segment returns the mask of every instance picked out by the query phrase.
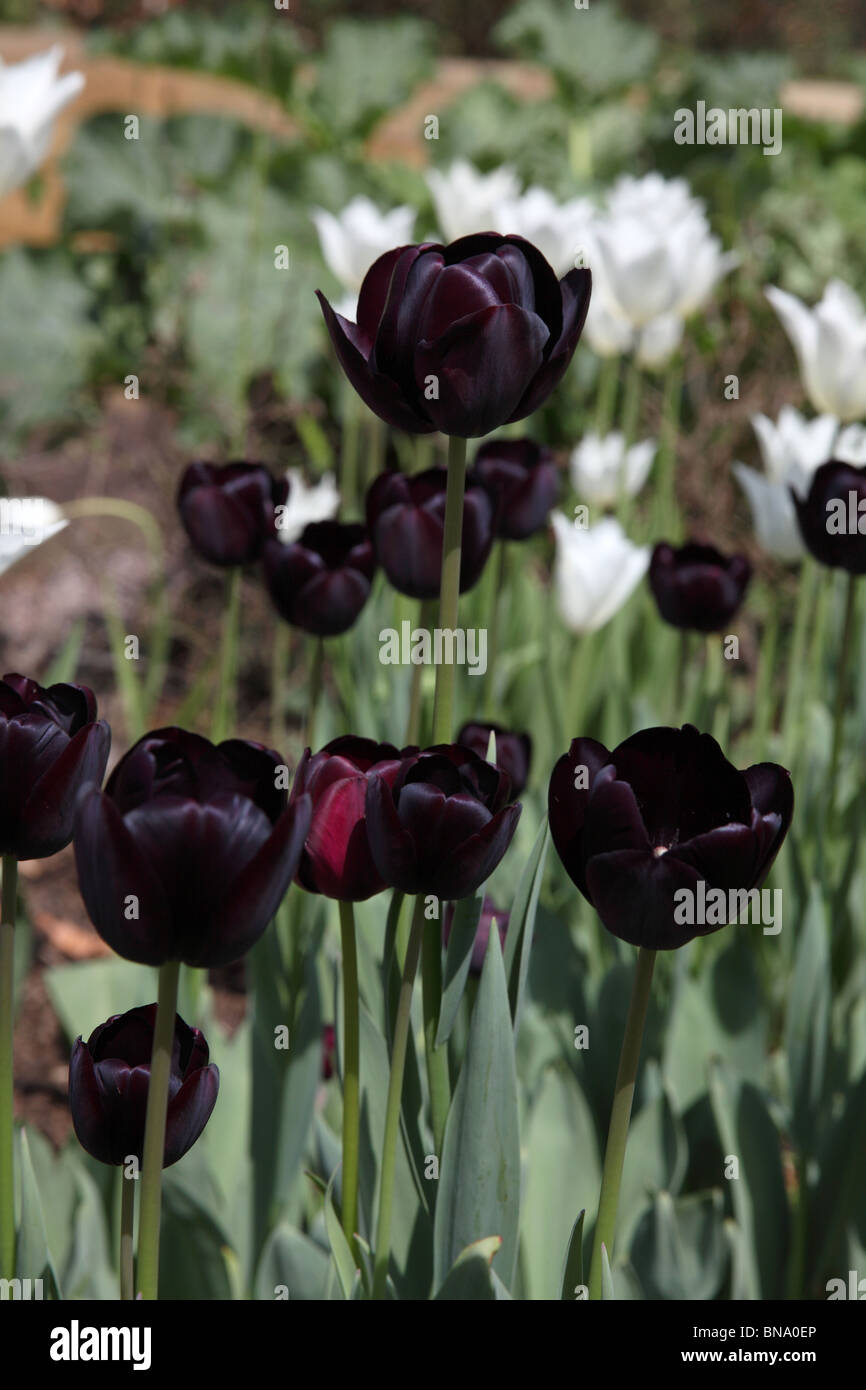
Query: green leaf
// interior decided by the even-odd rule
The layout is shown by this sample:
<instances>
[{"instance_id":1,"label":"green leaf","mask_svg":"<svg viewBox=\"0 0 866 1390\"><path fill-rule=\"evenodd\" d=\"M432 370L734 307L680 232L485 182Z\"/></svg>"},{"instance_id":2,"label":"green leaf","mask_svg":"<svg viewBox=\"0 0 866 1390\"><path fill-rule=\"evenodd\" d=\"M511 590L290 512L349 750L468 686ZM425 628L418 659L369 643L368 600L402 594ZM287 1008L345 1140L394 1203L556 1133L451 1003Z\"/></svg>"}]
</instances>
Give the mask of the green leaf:
<instances>
[{"instance_id":1,"label":"green leaf","mask_svg":"<svg viewBox=\"0 0 866 1390\"><path fill-rule=\"evenodd\" d=\"M675 1113L668 1094L663 1093L655 1099L643 1105L633 1117L630 1124L619 1201L617 1225L617 1249L627 1249L639 1217L658 1192L664 1190L676 1195L679 1191L685 1176L688 1160L688 1146L682 1122Z\"/></svg>"},{"instance_id":2,"label":"green leaf","mask_svg":"<svg viewBox=\"0 0 866 1390\"><path fill-rule=\"evenodd\" d=\"M492 1259L502 1245L501 1237L492 1236L475 1242L460 1253L435 1297L436 1301L495 1301L497 1297L492 1280Z\"/></svg>"},{"instance_id":3,"label":"green leaf","mask_svg":"<svg viewBox=\"0 0 866 1390\"><path fill-rule=\"evenodd\" d=\"M219 1200L212 1181L207 1179L204 1158L193 1149L180 1164L165 1172L163 1179L162 1212L159 1266L159 1294L163 1300L228 1300L235 1297L233 1281L234 1256L226 1232L215 1216ZM189 1160L194 1154L197 1160L189 1165Z\"/></svg>"},{"instance_id":4,"label":"green leaf","mask_svg":"<svg viewBox=\"0 0 866 1390\"><path fill-rule=\"evenodd\" d=\"M45 971L43 978L67 1038L73 1039L80 1035L86 1039L93 1030L114 1014L122 1013L142 1003L156 1001L156 973L138 964L115 957L103 959L53 967Z\"/></svg>"},{"instance_id":5,"label":"green leaf","mask_svg":"<svg viewBox=\"0 0 866 1390\"><path fill-rule=\"evenodd\" d=\"M548 843L548 823L545 815L528 860L522 872L514 898L505 945L505 965L515 1040L518 1035L528 976L537 908Z\"/></svg>"},{"instance_id":6,"label":"green leaf","mask_svg":"<svg viewBox=\"0 0 866 1390\"><path fill-rule=\"evenodd\" d=\"M561 1289L561 1301L571 1301L576 1298L579 1290L585 1289L583 1274L583 1235L585 1210L581 1210L572 1228L567 1251Z\"/></svg>"},{"instance_id":7,"label":"green leaf","mask_svg":"<svg viewBox=\"0 0 866 1390\"><path fill-rule=\"evenodd\" d=\"M828 933L820 887L813 883L797 944L794 969L785 1021L785 1045L790 1077L793 1133L802 1152L807 1155L813 1150L817 1132L817 1121L825 1099L824 1089L829 1039L829 1018L831 990Z\"/></svg>"},{"instance_id":8,"label":"green leaf","mask_svg":"<svg viewBox=\"0 0 866 1390\"><path fill-rule=\"evenodd\" d=\"M439 1186L434 1221L434 1283L439 1286L463 1249L486 1236L497 1235L503 1239L497 1265L504 1284L511 1289L517 1252L520 1202L520 1157L518 1095L511 1019L498 932L492 930L473 1013L466 1051L448 1117L441 1158Z\"/></svg>"},{"instance_id":9,"label":"green leaf","mask_svg":"<svg viewBox=\"0 0 866 1390\"><path fill-rule=\"evenodd\" d=\"M484 895L483 889L475 896L458 901L455 907L445 958L442 995L438 1028L436 1038L436 1047L442 1046L450 1036L464 990L469 971L475 939L483 907Z\"/></svg>"},{"instance_id":10,"label":"green leaf","mask_svg":"<svg viewBox=\"0 0 866 1390\"><path fill-rule=\"evenodd\" d=\"M367 133L380 115L399 107L429 69L431 28L413 18L382 20L365 18L336 20L330 27L317 69L317 81L311 100L317 115L327 129L338 135Z\"/></svg>"},{"instance_id":11,"label":"green leaf","mask_svg":"<svg viewBox=\"0 0 866 1390\"><path fill-rule=\"evenodd\" d=\"M332 1175L325 1195L324 1208L325 1224L332 1255L343 1294L346 1300L352 1299L356 1276L356 1267L352 1253L333 1204L333 1192L334 1176Z\"/></svg>"},{"instance_id":12,"label":"green leaf","mask_svg":"<svg viewBox=\"0 0 866 1390\"><path fill-rule=\"evenodd\" d=\"M18 1146L18 1171L20 1175L17 1196L16 1278L43 1281L43 1296L55 1299L62 1298L60 1283L48 1244L43 1208L39 1187L31 1156L27 1130L23 1127L17 1132Z\"/></svg>"},{"instance_id":13,"label":"green leaf","mask_svg":"<svg viewBox=\"0 0 866 1390\"><path fill-rule=\"evenodd\" d=\"M645 1213L637 1229L631 1249L632 1261L648 1298L680 1301L687 1300L708 1300L716 1297L725 1273L728 1251L723 1225L723 1201L721 1192L714 1190L708 1193L696 1194L675 1200L669 1193L658 1193L652 1210Z\"/></svg>"}]
</instances>

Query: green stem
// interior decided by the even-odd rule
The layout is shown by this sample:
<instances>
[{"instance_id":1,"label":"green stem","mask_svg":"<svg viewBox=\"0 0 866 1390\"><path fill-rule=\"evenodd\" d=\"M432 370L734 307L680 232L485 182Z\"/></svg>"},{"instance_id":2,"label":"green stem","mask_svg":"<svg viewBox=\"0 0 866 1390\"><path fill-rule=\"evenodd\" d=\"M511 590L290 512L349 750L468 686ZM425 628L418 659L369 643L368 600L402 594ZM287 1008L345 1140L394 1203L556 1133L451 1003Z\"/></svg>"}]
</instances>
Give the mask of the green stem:
<instances>
[{"instance_id":1,"label":"green stem","mask_svg":"<svg viewBox=\"0 0 866 1390\"><path fill-rule=\"evenodd\" d=\"M620 362L617 356L602 358L599 372L594 429L596 434L603 437L610 431L613 419L618 383Z\"/></svg>"},{"instance_id":2,"label":"green stem","mask_svg":"<svg viewBox=\"0 0 866 1390\"><path fill-rule=\"evenodd\" d=\"M226 579L226 597L223 621L219 684L212 725L211 738L213 743L218 743L226 739L233 726L235 715L240 622L242 571L240 565L231 569Z\"/></svg>"},{"instance_id":3,"label":"green stem","mask_svg":"<svg viewBox=\"0 0 866 1390\"><path fill-rule=\"evenodd\" d=\"M160 967L157 1011L147 1099L139 1223L138 1288L144 1301L156 1300L158 1293L159 1249L161 1209L161 1184L165 1145L166 1120L171 1060L174 1035L180 961L168 961Z\"/></svg>"},{"instance_id":4,"label":"green stem","mask_svg":"<svg viewBox=\"0 0 866 1390\"><path fill-rule=\"evenodd\" d=\"M442 989L442 957L441 938L442 924L438 919L424 923L422 954L422 993L426 1063L431 1103L434 1150L440 1156L451 1098L450 1077L447 1046L437 1047L435 1042L438 1029Z\"/></svg>"},{"instance_id":5,"label":"green stem","mask_svg":"<svg viewBox=\"0 0 866 1390\"><path fill-rule=\"evenodd\" d=\"M656 952L642 947L639 951L617 1075L606 1148L594 1241L589 1290L590 1299L600 1300L602 1280L602 1245L612 1262L618 1202L633 1097L647 1011Z\"/></svg>"},{"instance_id":6,"label":"green stem","mask_svg":"<svg viewBox=\"0 0 866 1390\"><path fill-rule=\"evenodd\" d=\"M17 859L5 854L2 859L2 911L0 915L0 1278L11 1279L15 1274L14 1177L14 1076L13 1053L14 1031L14 948L17 893Z\"/></svg>"},{"instance_id":7,"label":"green stem","mask_svg":"<svg viewBox=\"0 0 866 1390\"><path fill-rule=\"evenodd\" d=\"M506 540L498 540L496 547L496 561L491 569L492 579L492 591L490 597L489 635L487 657L487 668L484 680L484 706L489 718L494 715L496 706L495 691L496 666L499 644L502 595L506 578L507 544Z\"/></svg>"},{"instance_id":8,"label":"green stem","mask_svg":"<svg viewBox=\"0 0 866 1390\"><path fill-rule=\"evenodd\" d=\"M136 1180L125 1175L124 1167L120 1168L121 1196L120 1263L120 1300L129 1301L134 1300L134 1253L133 1238Z\"/></svg>"},{"instance_id":9,"label":"green stem","mask_svg":"<svg viewBox=\"0 0 866 1390\"><path fill-rule=\"evenodd\" d=\"M789 763L792 751L792 741L799 716L805 680L805 657L809 623L815 604L819 573L817 565L809 556L803 562L799 581L794 624L787 674L781 729L785 761Z\"/></svg>"},{"instance_id":10,"label":"green stem","mask_svg":"<svg viewBox=\"0 0 866 1390\"><path fill-rule=\"evenodd\" d=\"M664 379L661 421L658 452L656 462L656 532L674 543L678 539L677 514L675 487L675 464L682 400L683 370L681 357L677 353L667 366Z\"/></svg>"},{"instance_id":11,"label":"green stem","mask_svg":"<svg viewBox=\"0 0 866 1390\"><path fill-rule=\"evenodd\" d=\"M448 447L448 466L438 627L444 630L456 630L458 614L463 514L466 465L466 439L449 436ZM450 743L453 733L453 715L455 668L452 663L443 663L436 667L436 680L433 723L433 744Z\"/></svg>"},{"instance_id":12,"label":"green stem","mask_svg":"<svg viewBox=\"0 0 866 1390\"><path fill-rule=\"evenodd\" d=\"M424 665L419 661L412 669L410 696L410 706L405 741L407 745L419 744L422 710L422 697ZM429 630L432 625L432 613L430 603L425 600L420 603L419 614L419 628Z\"/></svg>"},{"instance_id":13,"label":"green stem","mask_svg":"<svg viewBox=\"0 0 866 1390\"><path fill-rule=\"evenodd\" d=\"M342 1199L342 1224L345 1235L358 1263L355 1241L357 1227L360 1137L360 1040L358 967L353 903L342 900L339 905L342 955L344 1055L343 1072Z\"/></svg>"},{"instance_id":14,"label":"green stem","mask_svg":"<svg viewBox=\"0 0 866 1390\"><path fill-rule=\"evenodd\" d=\"M308 693L307 715L304 736L304 746L312 749L314 745L317 712L322 689L324 660L324 639L317 636L314 640L313 655L311 665Z\"/></svg>"},{"instance_id":15,"label":"green stem","mask_svg":"<svg viewBox=\"0 0 866 1390\"><path fill-rule=\"evenodd\" d=\"M378 1301L385 1297L390 1253L390 1240L401 1104L413 990L424 930L424 896L419 894L416 900L401 982L394 1032L382 1154L372 1297Z\"/></svg>"},{"instance_id":16,"label":"green stem","mask_svg":"<svg viewBox=\"0 0 866 1390\"><path fill-rule=\"evenodd\" d=\"M641 370L635 359L631 357L627 367L623 394L622 417L622 431L626 447L635 442L638 427L643 379Z\"/></svg>"}]
</instances>

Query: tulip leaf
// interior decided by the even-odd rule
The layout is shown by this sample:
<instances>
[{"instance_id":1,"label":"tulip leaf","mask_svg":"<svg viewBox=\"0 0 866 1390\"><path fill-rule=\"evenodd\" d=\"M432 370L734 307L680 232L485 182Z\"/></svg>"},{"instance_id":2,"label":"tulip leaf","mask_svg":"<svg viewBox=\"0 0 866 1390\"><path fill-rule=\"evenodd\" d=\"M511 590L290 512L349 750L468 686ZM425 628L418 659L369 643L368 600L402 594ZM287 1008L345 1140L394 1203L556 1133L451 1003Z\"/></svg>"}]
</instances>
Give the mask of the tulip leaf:
<instances>
[{"instance_id":1,"label":"tulip leaf","mask_svg":"<svg viewBox=\"0 0 866 1390\"><path fill-rule=\"evenodd\" d=\"M112 1015L125 1012L144 1002L154 1002L157 996L156 974L146 967L114 956L109 958L52 967L45 971L43 978L66 1035L71 1040L80 1035L86 1040L92 1031Z\"/></svg>"},{"instance_id":2,"label":"tulip leaf","mask_svg":"<svg viewBox=\"0 0 866 1390\"><path fill-rule=\"evenodd\" d=\"M333 1204L333 1191L334 1177L332 1174L324 1200L324 1213L326 1229L333 1259L344 1298L348 1300L352 1299L356 1275L356 1265L349 1244L341 1225Z\"/></svg>"},{"instance_id":3,"label":"tulip leaf","mask_svg":"<svg viewBox=\"0 0 866 1390\"><path fill-rule=\"evenodd\" d=\"M593 1221L602 1172L595 1126L580 1085L571 1070L560 1064L546 1069L528 1123L525 1186L521 1219L521 1265L528 1299L553 1300L562 1296L562 1269L567 1256L568 1229L562 1215L584 1209Z\"/></svg>"},{"instance_id":4,"label":"tulip leaf","mask_svg":"<svg viewBox=\"0 0 866 1390\"><path fill-rule=\"evenodd\" d=\"M17 1133L18 1162L16 1166L20 1175L16 1193L17 1198L16 1277L25 1280L43 1280L42 1296L54 1299L62 1299L60 1283L48 1243L42 1198L32 1158L27 1127L22 1127Z\"/></svg>"},{"instance_id":5,"label":"tulip leaf","mask_svg":"<svg viewBox=\"0 0 866 1390\"><path fill-rule=\"evenodd\" d=\"M793 1133L802 1152L808 1154L813 1148L817 1132L817 1121L824 1099L824 1084L828 1058L830 998L831 992L828 932L820 889L813 883L800 930L785 1023L785 1047L789 1065Z\"/></svg>"},{"instance_id":6,"label":"tulip leaf","mask_svg":"<svg viewBox=\"0 0 866 1390\"><path fill-rule=\"evenodd\" d=\"M231 1273L234 1258L227 1233L215 1214L219 1208L219 1199L212 1180L208 1176L203 1156L195 1147L182 1161L164 1174L159 1269L159 1291L161 1300L227 1300L236 1296Z\"/></svg>"},{"instance_id":7,"label":"tulip leaf","mask_svg":"<svg viewBox=\"0 0 866 1390\"><path fill-rule=\"evenodd\" d=\"M523 869L514 898L505 945L505 967L515 1040L518 1035L528 976L537 908L548 843L548 822L545 814L529 857Z\"/></svg>"},{"instance_id":8,"label":"tulip leaf","mask_svg":"<svg viewBox=\"0 0 866 1390\"><path fill-rule=\"evenodd\" d=\"M643 1105L631 1119L620 1191L617 1225L618 1248L628 1249L635 1226L643 1210L651 1204L657 1192L664 1190L676 1196L685 1177L688 1160L688 1146L682 1122L676 1114L668 1094L664 1093Z\"/></svg>"},{"instance_id":9,"label":"tulip leaf","mask_svg":"<svg viewBox=\"0 0 866 1390\"><path fill-rule=\"evenodd\" d=\"M610 1264L609 1258L606 1246L602 1243L601 1252L601 1264L602 1268L601 1289L601 1301L615 1301L617 1296L615 1290Z\"/></svg>"},{"instance_id":10,"label":"tulip leaf","mask_svg":"<svg viewBox=\"0 0 866 1390\"><path fill-rule=\"evenodd\" d=\"M110 1300L117 1297L117 1277L112 1266L110 1251L110 1234L100 1193L94 1181L82 1166L75 1161L76 1204L70 1231L71 1238L69 1254L64 1266L64 1289L68 1298Z\"/></svg>"},{"instance_id":11,"label":"tulip leaf","mask_svg":"<svg viewBox=\"0 0 866 1390\"><path fill-rule=\"evenodd\" d=\"M566 1255L561 1287L561 1301L571 1301L579 1297L586 1298L583 1271L583 1247L584 1221L586 1213L584 1208L579 1214L572 1228Z\"/></svg>"},{"instance_id":12,"label":"tulip leaf","mask_svg":"<svg viewBox=\"0 0 866 1390\"><path fill-rule=\"evenodd\" d=\"M631 1246L631 1259L648 1298L679 1301L688 1300L709 1300L716 1297L724 1277L728 1258L728 1249L723 1226L723 1200L720 1190L675 1199L665 1192L657 1194L653 1208L643 1214Z\"/></svg>"},{"instance_id":13,"label":"tulip leaf","mask_svg":"<svg viewBox=\"0 0 866 1390\"><path fill-rule=\"evenodd\" d=\"M451 1034L470 968L475 939L483 908L484 894L483 888L474 896L456 902L445 958L442 995L438 1028L435 1043L437 1048L447 1042Z\"/></svg>"},{"instance_id":14,"label":"tulip leaf","mask_svg":"<svg viewBox=\"0 0 866 1390\"><path fill-rule=\"evenodd\" d=\"M492 1259L503 1243L499 1236L481 1238L461 1252L435 1296L435 1301L495 1301L497 1296L492 1279Z\"/></svg>"},{"instance_id":15,"label":"tulip leaf","mask_svg":"<svg viewBox=\"0 0 866 1390\"><path fill-rule=\"evenodd\" d=\"M816 1283L839 1271L839 1262L844 1254L845 1227L859 1207L863 1208L863 1154L866 1149L866 1069L857 1081L847 1088L840 1114L822 1136L818 1151L819 1176L815 1191L810 1196L810 1239L806 1265Z\"/></svg>"},{"instance_id":16,"label":"tulip leaf","mask_svg":"<svg viewBox=\"0 0 866 1390\"><path fill-rule=\"evenodd\" d=\"M496 1266L506 1287L512 1288L517 1252L520 1208L520 1155L518 1095L510 1011L498 931L491 931L470 1027L467 1047L448 1117L441 1156L439 1186L434 1219L434 1283L439 1286L463 1249L480 1239L495 1234L503 1239Z\"/></svg>"}]
</instances>

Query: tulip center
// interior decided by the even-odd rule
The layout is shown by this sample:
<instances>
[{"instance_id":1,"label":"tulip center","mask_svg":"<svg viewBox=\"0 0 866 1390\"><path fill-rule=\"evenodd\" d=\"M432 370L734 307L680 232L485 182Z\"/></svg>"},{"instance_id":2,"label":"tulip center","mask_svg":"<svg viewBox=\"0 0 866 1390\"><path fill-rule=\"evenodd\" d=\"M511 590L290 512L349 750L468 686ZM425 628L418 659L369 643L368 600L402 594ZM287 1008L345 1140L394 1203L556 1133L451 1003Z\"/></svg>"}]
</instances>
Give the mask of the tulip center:
<instances>
[{"instance_id":1,"label":"tulip center","mask_svg":"<svg viewBox=\"0 0 866 1390\"><path fill-rule=\"evenodd\" d=\"M653 855L655 858L659 858L668 852L670 846L661 845L653 847Z\"/></svg>"}]
</instances>

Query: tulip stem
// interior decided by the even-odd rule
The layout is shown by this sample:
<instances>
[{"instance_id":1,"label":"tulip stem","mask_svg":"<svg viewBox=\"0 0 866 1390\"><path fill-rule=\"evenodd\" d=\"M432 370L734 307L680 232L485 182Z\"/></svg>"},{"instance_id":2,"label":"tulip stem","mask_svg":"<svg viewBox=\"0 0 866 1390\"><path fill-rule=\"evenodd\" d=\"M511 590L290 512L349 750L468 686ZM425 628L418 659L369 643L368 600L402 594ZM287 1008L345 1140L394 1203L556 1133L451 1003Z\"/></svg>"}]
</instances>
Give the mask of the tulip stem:
<instances>
[{"instance_id":1,"label":"tulip stem","mask_svg":"<svg viewBox=\"0 0 866 1390\"><path fill-rule=\"evenodd\" d=\"M438 626L443 630L453 631L457 628L460 579L462 534L466 465L466 440L452 436L448 440L448 466ZM436 679L433 724L433 744L450 743L452 737L455 670L454 664L444 662L436 667Z\"/></svg>"},{"instance_id":2,"label":"tulip stem","mask_svg":"<svg viewBox=\"0 0 866 1390\"><path fill-rule=\"evenodd\" d=\"M613 419L619 378L619 359L616 355L602 358L599 371L594 426L594 432L603 439L610 431Z\"/></svg>"},{"instance_id":3,"label":"tulip stem","mask_svg":"<svg viewBox=\"0 0 866 1390\"><path fill-rule=\"evenodd\" d=\"M507 556L507 542L501 538L496 544L496 564L491 568L492 580L492 590L490 600L490 620L488 650L488 662L485 680L485 707L488 717L493 717L496 710L496 691L495 687L496 669L499 641L502 595L506 580Z\"/></svg>"},{"instance_id":4,"label":"tulip stem","mask_svg":"<svg viewBox=\"0 0 866 1390\"><path fill-rule=\"evenodd\" d=\"M346 901L339 901L342 955L344 1056L343 1060L342 1215L343 1230L358 1265L360 1265L355 1245L358 1204L360 1130L360 1096L359 1077L360 1067L358 967L353 903Z\"/></svg>"},{"instance_id":5,"label":"tulip stem","mask_svg":"<svg viewBox=\"0 0 866 1390\"><path fill-rule=\"evenodd\" d=\"M174 1037L180 961L168 961L160 967L157 1010L147 1100L141 1187L141 1201L139 1221L138 1286L144 1301L156 1300L158 1293L158 1283L162 1172L164 1156L169 1081Z\"/></svg>"},{"instance_id":6,"label":"tulip stem","mask_svg":"<svg viewBox=\"0 0 866 1390\"><path fill-rule=\"evenodd\" d=\"M620 1187L636 1078L642 1043L656 952L641 946L638 955L632 991L615 1086L615 1090L606 1146L590 1276L589 1295L591 1300L601 1299L602 1277L602 1245L612 1259Z\"/></svg>"},{"instance_id":7,"label":"tulip stem","mask_svg":"<svg viewBox=\"0 0 866 1390\"><path fill-rule=\"evenodd\" d=\"M440 1157L451 1097L451 1092L447 1045L436 1047L442 991L442 923L437 919L425 923L422 952L422 992L426 1063L431 1105L434 1149Z\"/></svg>"},{"instance_id":8,"label":"tulip stem","mask_svg":"<svg viewBox=\"0 0 866 1390\"><path fill-rule=\"evenodd\" d=\"M419 744L422 712L422 687L424 668L423 663L419 662L413 665L410 695L410 706L405 741L407 745ZM432 625L432 614L429 602L425 600L420 603L419 616L419 625L422 630L429 630Z\"/></svg>"},{"instance_id":9,"label":"tulip stem","mask_svg":"<svg viewBox=\"0 0 866 1390\"><path fill-rule=\"evenodd\" d=\"M834 711L833 734L829 779L830 795L836 799L836 781L845 721L845 705L848 687L848 674L852 666L856 609L856 589L857 575L852 572L847 575L846 597L841 640L841 648L838 661Z\"/></svg>"},{"instance_id":10,"label":"tulip stem","mask_svg":"<svg viewBox=\"0 0 866 1390\"><path fill-rule=\"evenodd\" d=\"M622 431L626 449L635 442L639 420L643 379L640 367L634 358L631 358L626 369L622 406Z\"/></svg>"},{"instance_id":11,"label":"tulip stem","mask_svg":"<svg viewBox=\"0 0 866 1390\"><path fill-rule=\"evenodd\" d=\"M308 689L307 715L304 734L304 746L313 749L314 743L317 714L323 683L324 653L324 639L320 636L313 639L313 648Z\"/></svg>"},{"instance_id":12,"label":"tulip stem","mask_svg":"<svg viewBox=\"0 0 866 1390\"><path fill-rule=\"evenodd\" d=\"M135 1179L126 1175L124 1168L120 1168L121 1190L120 1266L120 1296L122 1301L130 1301L135 1299L134 1282L134 1253L133 1237L136 1183Z\"/></svg>"},{"instance_id":13,"label":"tulip stem","mask_svg":"<svg viewBox=\"0 0 866 1390\"><path fill-rule=\"evenodd\" d=\"M14 1032L14 949L17 894L17 859L11 855L3 855L2 860L2 911L0 915L0 1277L11 1280L15 1273L14 1175L14 1077L13 1054Z\"/></svg>"},{"instance_id":14,"label":"tulip stem","mask_svg":"<svg viewBox=\"0 0 866 1390\"><path fill-rule=\"evenodd\" d=\"M391 1224L403 1085L414 981L417 970L424 928L424 895L420 893L416 899L402 976L394 1032L382 1154L372 1296L375 1301L383 1299L386 1292L390 1252Z\"/></svg>"},{"instance_id":15,"label":"tulip stem","mask_svg":"<svg viewBox=\"0 0 866 1390\"><path fill-rule=\"evenodd\" d=\"M240 622L240 608L242 577L241 566L231 568L226 581L226 597L223 624L219 684L214 712L211 735L212 741L217 744L227 738L233 724L235 715Z\"/></svg>"},{"instance_id":16,"label":"tulip stem","mask_svg":"<svg viewBox=\"0 0 866 1390\"><path fill-rule=\"evenodd\" d=\"M665 372L658 449L656 463L656 532L674 542L678 528L677 521L675 474L675 463L680 424L683 381L683 367L681 355L677 353L671 360Z\"/></svg>"}]
</instances>

